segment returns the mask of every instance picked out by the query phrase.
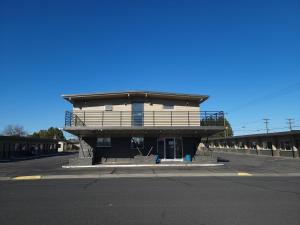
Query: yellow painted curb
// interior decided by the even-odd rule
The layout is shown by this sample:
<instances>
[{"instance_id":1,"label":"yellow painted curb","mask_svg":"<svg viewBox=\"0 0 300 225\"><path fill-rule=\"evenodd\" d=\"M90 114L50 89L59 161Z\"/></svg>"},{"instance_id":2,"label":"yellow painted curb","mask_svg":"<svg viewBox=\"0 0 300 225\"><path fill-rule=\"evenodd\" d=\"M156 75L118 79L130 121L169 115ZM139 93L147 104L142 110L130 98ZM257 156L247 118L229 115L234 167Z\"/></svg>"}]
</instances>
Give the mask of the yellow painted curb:
<instances>
[{"instance_id":1,"label":"yellow painted curb","mask_svg":"<svg viewBox=\"0 0 300 225\"><path fill-rule=\"evenodd\" d=\"M244 172L240 172L239 171L238 176L252 176L252 174Z\"/></svg>"},{"instance_id":2,"label":"yellow painted curb","mask_svg":"<svg viewBox=\"0 0 300 225\"><path fill-rule=\"evenodd\" d=\"M37 175L33 176L18 176L11 179L13 180L40 180L41 178L41 176Z\"/></svg>"}]
</instances>

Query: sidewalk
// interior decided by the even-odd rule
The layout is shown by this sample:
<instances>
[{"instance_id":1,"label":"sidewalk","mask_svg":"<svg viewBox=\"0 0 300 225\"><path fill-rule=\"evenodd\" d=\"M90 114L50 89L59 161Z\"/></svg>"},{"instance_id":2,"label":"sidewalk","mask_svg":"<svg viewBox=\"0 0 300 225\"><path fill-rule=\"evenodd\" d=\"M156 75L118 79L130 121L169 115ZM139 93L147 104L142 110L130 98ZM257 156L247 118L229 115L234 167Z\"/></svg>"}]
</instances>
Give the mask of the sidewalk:
<instances>
[{"instance_id":1,"label":"sidewalk","mask_svg":"<svg viewBox=\"0 0 300 225\"><path fill-rule=\"evenodd\" d=\"M70 169L75 168L134 168L147 167L151 168L168 167L175 167L173 168L180 167L213 167L222 166L225 164L219 163L191 163L180 162L176 163L169 163L149 164L107 164L87 165L65 165L61 167L64 168Z\"/></svg>"}]
</instances>

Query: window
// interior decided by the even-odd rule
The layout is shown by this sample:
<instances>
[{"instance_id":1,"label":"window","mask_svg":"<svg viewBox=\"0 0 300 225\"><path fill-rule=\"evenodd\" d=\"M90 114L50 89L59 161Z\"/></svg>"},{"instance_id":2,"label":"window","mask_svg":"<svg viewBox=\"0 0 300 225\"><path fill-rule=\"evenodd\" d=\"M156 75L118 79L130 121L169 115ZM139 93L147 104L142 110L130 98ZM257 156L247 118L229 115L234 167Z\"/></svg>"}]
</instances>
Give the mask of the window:
<instances>
[{"instance_id":1,"label":"window","mask_svg":"<svg viewBox=\"0 0 300 225\"><path fill-rule=\"evenodd\" d=\"M113 106L111 105L105 105L105 111L112 111L113 110Z\"/></svg>"},{"instance_id":2,"label":"window","mask_svg":"<svg viewBox=\"0 0 300 225\"><path fill-rule=\"evenodd\" d=\"M263 142L262 144L262 148L265 149L267 149L267 142Z\"/></svg>"},{"instance_id":3,"label":"window","mask_svg":"<svg viewBox=\"0 0 300 225\"><path fill-rule=\"evenodd\" d=\"M285 149L287 150L291 150L290 142L288 141L286 141L285 144Z\"/></svg>"},{"instance_id":4,"label":"window","mask_svg":"<svg viewBox=\"0 0 300 225\"><path fill-rule=\"evenodd\" d=\"M96 148L97 147L111 147L111 139L110 137L108 138L97 138Z\"/></svg>"},{"instance_id":5,"label":"window","mask_svg":"<svg viewBox=\"0 0 300 225\"><path fill-rule=\"evenodd\" d=\"M272 142L267 142L267 149L272 149Z\"/></svg>"},{"instance_id":6,"label":"window","mask_svg":"<svg viewBox=\"0 0 300 225\"><path fill-rule=\"evenodd\" d=\"M139 149L143 149L144 147L144 138L142 137L132 137L131 140L131 148L133 149L137 149L137 148Z\"/></svg>"},{"instance_id":7,"label":"window","mask_svg":"<svg viewBox=\"0 0 300 225\"><path fill-rule=\"evenodd\" d=\"M163 107L163 109L167 109L171 110L174 109L174 105L168 104L164 104Z\"/></svg>"},{"instance_id":8,"label":"window","mask_svg":"<svg viewBox=\"0 0 300 225\"><path fill-rule=\"evenodd\" d=\"M243 142L239 142L238 147L240 148L244 148L244 143Z\"/></svg>"}]
</instances>

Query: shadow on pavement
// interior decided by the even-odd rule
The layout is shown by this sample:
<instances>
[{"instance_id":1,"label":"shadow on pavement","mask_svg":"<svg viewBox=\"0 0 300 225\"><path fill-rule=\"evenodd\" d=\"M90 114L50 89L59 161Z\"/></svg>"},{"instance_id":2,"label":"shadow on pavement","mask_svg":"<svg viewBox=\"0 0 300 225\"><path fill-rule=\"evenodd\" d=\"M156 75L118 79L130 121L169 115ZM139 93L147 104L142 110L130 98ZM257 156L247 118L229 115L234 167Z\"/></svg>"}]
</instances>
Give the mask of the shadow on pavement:
<instances>
[{"instance_id":1,"label":"shadow on pavement","mask_svg":"<svg viewBox=\"0 0 300 225\"><path fill-rule=\"evenodd\" d=\"M23 161L35 159L44 158L50 157L59 156L74 155L78 153L78 151L74 151L70 152L61 152L53 154L38 155L34 156L28 156L12 158L3 160L0 160L0 163L9 163L19 161Z\"/></svg>"}]
</instances>

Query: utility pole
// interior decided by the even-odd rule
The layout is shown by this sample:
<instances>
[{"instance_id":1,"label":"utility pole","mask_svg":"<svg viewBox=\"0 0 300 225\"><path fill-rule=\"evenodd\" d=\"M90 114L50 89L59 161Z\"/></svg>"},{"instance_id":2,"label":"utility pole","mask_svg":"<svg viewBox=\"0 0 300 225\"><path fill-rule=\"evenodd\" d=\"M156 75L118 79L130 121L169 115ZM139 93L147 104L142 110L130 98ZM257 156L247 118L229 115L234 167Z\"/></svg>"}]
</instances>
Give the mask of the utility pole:
<instances>
[{"instance_id":1,"label":"utility pole","mask_svg":"<svg viewBox=\"0 0 300 225\"><path fill-rule=\"evenodd\" d=\"M266 133L268 134L269 133L269 129L268 124L269 126L269 120L271 119L263 119L266 127Z\"/></svg>"},{"instance_id":2,"label":"utility pole","mask_svg":"<svg viewBox=\"0 0 300 225\"><path fill-rule=\"evenodd\" d=\"M289 118L288 117L287 122L289 126L290 132L290 142L291 148L293 155L293 159L295 156L294 148L295 144L295 143L292 133L292 124L294 121L294 119Z\"/></svg>"},{"instance_id":3,"label":"utility pole","mask_svg":"<svg viewBox=\"0 0 300 225\"><path fill-rule=\"evenodd\" d=\"M268 135L269 132L269 119L265 118L264 120L263 118L266 128L266 132ZM268 143L269 139L267 134L266 137L266 149L268 149ZM273 153L274 155L272 148L271 150L271 154L273 157Z\"/></svg>"},{"instance_id":4,"label":"utility pole","mask_svg":"<svg viewBox=\"0 0 300 225\"><path fill-rule=\"evenodd\" d=\"M288 118L287 121L289 122L287 122L289 126L289 130L292 131L292 124L294 123L294 119Z\"/></svg>"}]
</instances>

